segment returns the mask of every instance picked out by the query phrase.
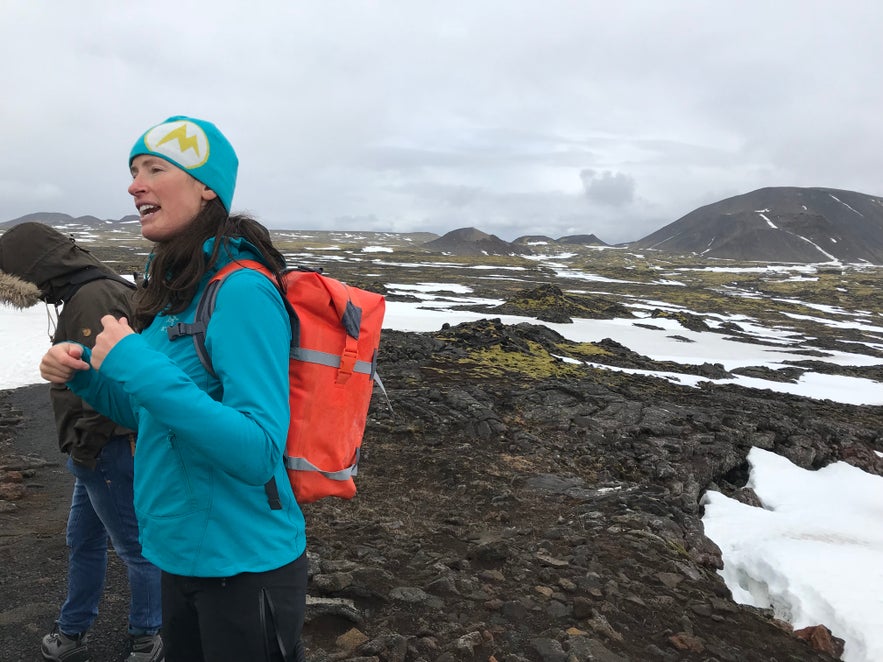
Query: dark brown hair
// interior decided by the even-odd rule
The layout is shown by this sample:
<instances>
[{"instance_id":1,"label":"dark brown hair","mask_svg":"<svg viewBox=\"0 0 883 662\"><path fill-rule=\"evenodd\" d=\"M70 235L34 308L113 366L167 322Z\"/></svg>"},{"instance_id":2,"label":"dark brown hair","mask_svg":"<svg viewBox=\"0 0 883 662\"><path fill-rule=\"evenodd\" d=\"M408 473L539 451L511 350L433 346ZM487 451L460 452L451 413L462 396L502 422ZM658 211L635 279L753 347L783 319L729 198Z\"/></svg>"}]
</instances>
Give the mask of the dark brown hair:
<instances>
[{"instance_id":1,"label":"dark brown hair","mask_svg":"<svg viewBox=\"0 0 883 662\"><path fill-rule=\"evenodd\" d=\"M190 304L206 272L213 267L222 248L227 248L230 238L241 237L256 247L270 270L276 275L277 281L281 287L281 274L285 267L285 259L273 245L268 230L251 217L244 215L228 215L220 199L216 198L209 201L199 212L185 232L171 240L155 244L144 285L136 292L133 326L138 331L145 329L159 313L174 314L183 311ZM203 252L203 244L211 237L215 238L213 253L206 259Z\"/></svg>"}]
</instances>

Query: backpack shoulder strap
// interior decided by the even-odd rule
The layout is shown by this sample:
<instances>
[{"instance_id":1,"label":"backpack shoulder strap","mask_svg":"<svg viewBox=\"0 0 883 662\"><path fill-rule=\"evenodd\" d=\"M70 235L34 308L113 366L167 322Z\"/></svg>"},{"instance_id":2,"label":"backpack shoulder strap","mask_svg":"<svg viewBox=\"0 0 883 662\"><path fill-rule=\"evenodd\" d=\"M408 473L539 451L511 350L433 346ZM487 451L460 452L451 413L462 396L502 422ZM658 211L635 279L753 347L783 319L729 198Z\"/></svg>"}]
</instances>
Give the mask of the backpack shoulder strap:
<instances>
[{"instance_id":1,"label":"backpack shoulder strap","mask_svg":"<svg viewBox=\"0 0 883 662\"><path fill-rule=\"evenodd\" d=\"M241 260L231 262L218 271L210 280L203 292L198 302L193 322L188 324L179 322L167 328L168 340L174 340L183 336L192 336L197 355L202 365L211 375L216 376L205 345L205 336L210 319L215 307L218 290L228 275L243 268L248 268L262 273L275 282L272 272L264 265L254 260Z\"/></svg>"},{"instance_id":2,"label":"backpack shoulder strap","mask_svg":"<svg viewBox=\"0 0 883 662\"><path fill-rule=\"evenodd\" d=\"M218 291L227 276L234 272L244 268L252 269L263 274L275 283L275 278L273 274L265 265L253 260L242 260L231 262L221 269L211 278L199 300L192 324L179 323L168 328L167 331L170 341L182 336L191 335L198 358L206 370L214 376L216 375L205 345L205 336L209 321L214 310ZM275 477L271 477L264 486L269 505L272 510L278 510L283 509Z\"/></svg>"}]
</instances>

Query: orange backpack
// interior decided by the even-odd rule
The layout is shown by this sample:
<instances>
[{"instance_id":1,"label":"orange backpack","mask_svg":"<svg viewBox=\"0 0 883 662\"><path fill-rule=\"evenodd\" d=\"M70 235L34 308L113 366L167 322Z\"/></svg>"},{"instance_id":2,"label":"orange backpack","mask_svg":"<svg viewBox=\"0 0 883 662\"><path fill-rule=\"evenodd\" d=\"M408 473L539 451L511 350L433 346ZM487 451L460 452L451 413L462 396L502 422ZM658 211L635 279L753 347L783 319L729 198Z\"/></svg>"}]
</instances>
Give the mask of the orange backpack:
<instances>
[{"instance_id":1,"label":"orange backpack","mask_svg":"<svg viewBox=\"0 0 883 662\"><path fill-rule=\"evenodd\" d=\"M289 362L289 398L291 413L284 460L297 503L309 503L329 495L349 499L357 493L353 477L357 474L360 450L374 381L384 390L376 371L378 349L386 299L381 295L350 286L313 270L290 269L283 274L283 296L291 318L292 340ZM205 346L205 333L214 307L218 289L229 274L244 267L259 271L276 283L275 276L263 265L251 259L226 264L210 281L198 304L193 325L181 324L169 329L169 339L192 334L198 356L206 369L214 374ZM266 486L271 507L280 508L275 482Z\"/></svg>"}]
</instances>

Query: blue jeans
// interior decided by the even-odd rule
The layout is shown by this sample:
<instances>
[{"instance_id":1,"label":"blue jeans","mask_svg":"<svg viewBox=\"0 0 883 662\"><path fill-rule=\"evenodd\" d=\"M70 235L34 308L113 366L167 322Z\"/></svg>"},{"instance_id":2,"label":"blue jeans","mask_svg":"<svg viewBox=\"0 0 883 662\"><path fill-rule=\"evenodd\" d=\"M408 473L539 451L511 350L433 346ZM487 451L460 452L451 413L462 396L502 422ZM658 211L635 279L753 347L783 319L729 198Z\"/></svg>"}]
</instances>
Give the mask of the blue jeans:
<instances>
[{"instance_id":1,"label":"blue jeans","mask_svg":"<svg viewBox=\"0 0 883 662\"><path fill-rule=\"evenodd\" d=\"M155 634L161 627L161 571L141 556L138 527L133 506L133 458L129 435L112 437L100 452L95 468L91 469L68 459L67 468L76 477L67 528L67 543L69 550L68 592L57 622L60 630L68 635L86 632L97 616L105 581L109 538L117 555L126 563L131 598L130 603L128 628L130 635Z\"/></svg>"}]
</instances>

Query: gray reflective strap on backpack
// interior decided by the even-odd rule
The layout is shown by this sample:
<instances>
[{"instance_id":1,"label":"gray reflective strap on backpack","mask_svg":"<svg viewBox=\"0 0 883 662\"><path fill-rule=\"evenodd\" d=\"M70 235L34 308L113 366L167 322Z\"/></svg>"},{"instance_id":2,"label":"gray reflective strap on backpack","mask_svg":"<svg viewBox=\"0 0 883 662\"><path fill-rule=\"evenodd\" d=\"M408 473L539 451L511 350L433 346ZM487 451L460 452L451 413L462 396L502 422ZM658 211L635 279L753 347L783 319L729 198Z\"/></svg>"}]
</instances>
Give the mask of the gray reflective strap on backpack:
<instances>
[{"instance_id":1,"label":"gray reflective strap on backpack","mask_svg":"<svg viewBox=\"0 0 883 662\"><path fill-rule=\"evenodd\" d=\"M293 470L317 472L326 478L333 480L342 481L347 480L358 474L358 464L360 453L360 449L356 447L355 454L355 462L351 466L338 471L330 472L324 471L314 465L304 458L285 456L284 460L287 468Z\"/></svg>"},{"instance_id":2,"label":"gray reflective strap on backpack","mask_svg":"<svg viewBox=\"0 0 883 662\"><path fill-rule=\"evenodd\" d=\"M390 400L378 372L375 372L373 376L373 381L379 386L389 409L391 413L394 417L395 413Z\"/></svg>"},{"instance_id":3,"label":"gray reflective strap on backpack","mask_svg":"<svg viewBox=\"0 0 883 662\"><path fill-rule=\"evenodd\" d=\"M339 355L310 349L306 349L298 347L292 347L290 354L290 358L305 362L323 365L334 368L340 368L341 362L341 358ZM375 366L372 362L362 361L356 361L353 370L355 372L368 375L373 375Z\"/></svg>"},{"instance_id":4,"label":"gray reflective strap on backpack","mask_svg":"<svg viewBox=\"0 0 883 662\"><path fill-rule=\"evenodd\" d=\"M341 363L341 357L335 354L328 353L317 350L305 349L297 347L292 347L290 354L290 358L300 361L323 365L334 368L339 368ZM392 405L378 372L376 370L376 355L374 360L370 362L364 361L356 361L353 371L357 373L371 375L373 380L379 387L389 408L390 412L394 414Z\"/></svg>"}]
</instances>

